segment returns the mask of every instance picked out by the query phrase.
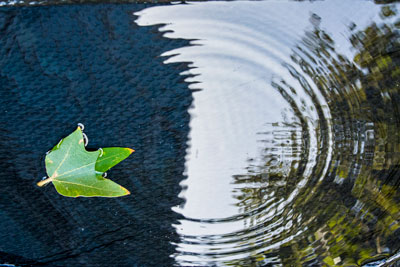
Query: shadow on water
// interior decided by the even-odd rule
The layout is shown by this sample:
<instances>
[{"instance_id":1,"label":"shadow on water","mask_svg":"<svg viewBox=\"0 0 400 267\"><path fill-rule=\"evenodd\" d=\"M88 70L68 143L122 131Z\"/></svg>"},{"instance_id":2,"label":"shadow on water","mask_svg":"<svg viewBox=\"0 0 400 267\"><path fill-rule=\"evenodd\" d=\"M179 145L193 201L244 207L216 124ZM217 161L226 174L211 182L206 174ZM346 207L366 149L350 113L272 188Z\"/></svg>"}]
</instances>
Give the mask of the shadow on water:
<instances>
[{"instance_id":1,"label":"shadow on water","mask_svg":"<svg viewBox=\"0 0 400 267\"><path fill-rule=\"evenodd\" d=\"M170 256L175 250L171 242L177 241L178 236L171 225L180 217L170 209L183 201L177 197L181 189L179 183L183 178L189 118L188 108L192 100L191 91L179 73L188 68L186 63L165 66L160 55L167 50L187 45L189 41L165 39L157 32L157 27L138 27L134 22L134 12L150 5L81 5L75 6L14 8L4 7L0 9L0 105L1 115L0 138L1 145L0 204L0 263L26 264L56 266L173 266L173 260ZM89 140L89 148L112 146L133 147L137 152L108 173L111 178L131 191L131 196L115 199L89 198L70 199L58 195L52 186L38 188L35 184L45 173L44 160L45 152L60 140L74 130L78 122L84 123Z\"/></svg>"}]
</instances>

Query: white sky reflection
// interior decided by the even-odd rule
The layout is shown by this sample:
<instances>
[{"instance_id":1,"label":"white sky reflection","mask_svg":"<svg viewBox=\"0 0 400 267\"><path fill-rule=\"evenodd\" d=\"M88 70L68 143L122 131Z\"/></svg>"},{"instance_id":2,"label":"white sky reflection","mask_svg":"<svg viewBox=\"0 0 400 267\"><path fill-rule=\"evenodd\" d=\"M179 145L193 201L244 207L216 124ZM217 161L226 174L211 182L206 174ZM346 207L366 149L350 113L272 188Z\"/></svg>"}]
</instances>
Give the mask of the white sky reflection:
<instances>
[{"instance_id":1,"label":"white sky reflection","mask_svg":"<svg viewBox=\"0 0 400 267\"><path fill-rule=\"evenodd\" d=\"M190 86L202 90L193 94L194 100L191 111L190 139L186 162L186 173L188 177L182 184L187 186L187 190L183 190L180 196L187 200L183 207L174 207L175 211L182 214L187 218L200 219L219 219L234 216L240 213L233 194L234 188L232 175L245 174L249 158L258 159L262 147L258 141L259 137L257 133L268 130L267 123L282 122L284 113L289 119L293 117L288 104L271 85L271 81L278 76L288 81L294 81L282 63L291 63L290 56L295 45L304 34L305 29L311 29L310 14L315 13L322 18L320 27L327 31L335 41L338 51L351 58L351 53L347 27L353 20L360 29L369 22L378 20L379 7L368 1L341 1L294 2L272 1L200 2L178 5L151 7L134 14L138 16L136 23L141 26L167 24L159 30L167 32L163 35L168 38L197 39L193 43L199 45L175 49L163 55L176 55L165 61L166 64L174 62L193 62L194 68L188 72L197 76L187 80L201 82ZM175 226L179 234L197 236L226 234L245 228L243 221L239 220L222 223L201 223L190 220L183 220L180 225ZM190 248L186 245L178 245L178 250L195 251L208 248ZM177 254L178 262L188 256ZM308 102L307 95L298 97ZM309 117L317 119L316 115L311 112Z\"/></svg>"}]
</instances>

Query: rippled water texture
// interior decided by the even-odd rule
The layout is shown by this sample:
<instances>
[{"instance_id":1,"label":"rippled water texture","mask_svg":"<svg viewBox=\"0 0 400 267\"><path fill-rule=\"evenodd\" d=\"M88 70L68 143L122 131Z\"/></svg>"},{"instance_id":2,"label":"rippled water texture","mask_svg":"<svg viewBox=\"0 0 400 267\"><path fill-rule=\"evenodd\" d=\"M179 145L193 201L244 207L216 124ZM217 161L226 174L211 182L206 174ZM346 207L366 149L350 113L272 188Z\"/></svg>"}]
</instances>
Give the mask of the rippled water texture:
<instances>
[{"instance_id":1,"label":"rippled water texture","mask_svg":"<svg viewBox=\"0 0 400 267\"><path fill-rule=\"evenodd\" d=\"M186 203L173 209L185 217L173 226L180 237L174 257L178 264L184 266L266 266L325 265L350 266L363 264L393 255L400 247L400 173L399 169L400 149L400 89L399 5L384 6L368 1L338 1L305 3L264 1L266 2L214 2L152 7L136 13L138 25L145 26L163 24L164 37L173 39L180 38L191 40L191 45L164 53L165 63L190 62L190 70L181 73L192 77L186 79L196 91L191 109L190 138L186 161L186 179L181 183L182 189L181 196Z\"/></svg>"}]
</instances>

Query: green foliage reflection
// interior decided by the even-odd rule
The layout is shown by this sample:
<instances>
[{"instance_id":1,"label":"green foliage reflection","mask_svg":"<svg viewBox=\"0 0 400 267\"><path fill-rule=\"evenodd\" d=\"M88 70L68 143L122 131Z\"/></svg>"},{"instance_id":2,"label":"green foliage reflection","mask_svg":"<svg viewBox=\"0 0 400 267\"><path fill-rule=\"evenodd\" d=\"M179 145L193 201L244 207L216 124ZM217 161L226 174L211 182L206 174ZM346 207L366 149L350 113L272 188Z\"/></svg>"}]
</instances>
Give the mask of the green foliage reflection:
<instances>
[{"instance_id":1,"label":"green foliage reflection","mask_svg":"<svg viewBox=\"0 0 400 267\"><path fill-rule=\"evenodd\" d=\"M272 125L273 130L263 135L265 142L272 142L261 157L263 164L259 165L249 162L248 174L235 176L235 183L241 192L237 194L238 204L244 214L261 207L265 209L246 219L246 226L249 230L257 225L278 223L283 226L274 232L265 231L272 236L268 241L249 244L261 252L252 254L254 266L262 265L267 256L276 255L282 265L289 266L308 265L355 266L393 254L400 248L400 171L400 36L396 19L397 11L393 6L383 6L381 15L387 22L380 24L372 24L359 31L355 25L350 26L351 35L350 40L356 52L352 61L336 51L334 42L328 33L319 27L318 19L311 17L313 29L306 32L291 56L293 63L287 67L292 76L312 101L313 107L319 118L315 123L315 130L317 155L314 163L308 162L311 147L309 123L304 111L311 108L306 104L299 106L291 93L295 87L285 79L271 83L291 105L298 121ZM325 99L331 116L326 116L325 108L320 99ZM278 247L268 248L271 243L283 242ZM312 167L311 173L306 174L310 163ZM304 186L302 178L308 176ZM269 211L273 217L266 216ZM236 261L231 264L242 264Z\"/></svg>"}]
</instances>

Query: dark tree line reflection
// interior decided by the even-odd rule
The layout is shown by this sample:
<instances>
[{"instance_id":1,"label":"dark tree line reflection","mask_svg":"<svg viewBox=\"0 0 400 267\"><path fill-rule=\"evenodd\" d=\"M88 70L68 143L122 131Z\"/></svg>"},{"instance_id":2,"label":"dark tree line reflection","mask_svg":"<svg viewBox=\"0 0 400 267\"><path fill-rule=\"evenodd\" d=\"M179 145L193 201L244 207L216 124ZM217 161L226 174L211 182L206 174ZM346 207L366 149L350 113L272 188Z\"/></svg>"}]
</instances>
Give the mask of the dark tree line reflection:
<instances>
[{"instance_id":1,"label":"dark tree line reflection","mask_svg":"<svg viewBox=\"0 0 400 267\"><path fill-rule=\"evenodd\" d=\"M286 266L307 265L353 266L389 256L400 248L400 91L400 21L395 6L383 6L381 14L384 23L374 23L363 29L358 29L356 24L349 25L350 38L355 54L354 58L350 59L336 51L333 38L319 26L320 19L316 14L311 17L312 29L306 32L291 56L293 62L286 66L291 75L298 83L312 102L312 108L304 101L300 106L296 101L296 88L290 81L281 80L271 83L290 104L296 117L295 122L272 124L269 132L259 133L265 148L260 165L249 159L248 173L235 176L237 204L248 217L245 221L246 228L261 235L265 239L255 238L245 240L252 248L251 259L245 264L254 265L281 264ZM306 114L308 109L312 109L319 117L313 121L314 128L310 129L309 119ZM310 153L317 154L310 163ZM245 263L231 262L232 265ZM320 101L321 95L326 104ZM330 116L323 110L329 110ZM310 135L314 135L314 142Z\"/></svg>"}]
</instances>

